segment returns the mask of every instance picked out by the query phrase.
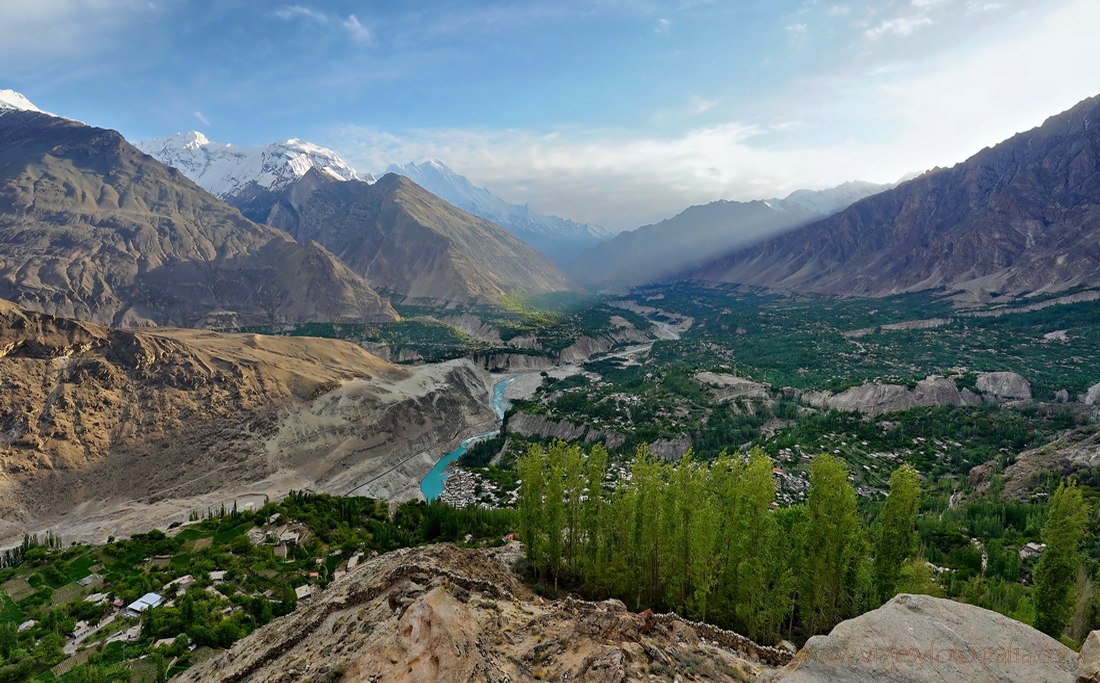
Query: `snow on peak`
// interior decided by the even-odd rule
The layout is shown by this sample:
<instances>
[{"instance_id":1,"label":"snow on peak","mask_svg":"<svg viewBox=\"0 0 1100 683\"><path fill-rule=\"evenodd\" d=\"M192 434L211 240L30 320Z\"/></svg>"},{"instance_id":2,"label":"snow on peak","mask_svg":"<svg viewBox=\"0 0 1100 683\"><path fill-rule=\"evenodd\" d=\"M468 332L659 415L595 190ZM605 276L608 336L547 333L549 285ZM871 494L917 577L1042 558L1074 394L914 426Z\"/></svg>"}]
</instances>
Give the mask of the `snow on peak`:
<instances>
[{"instance_id":1,"label":"snow on peak","mask_svg":"<svg viewBox=\"0 0 1100 683\"><path fill-rule=\"evenodd\" d=\"M241 148L228 144L212 142L200 132L193 131L136 143L137 147L165 164L175 167L206 190L223 199L235 196L254 185L266 190L280 190L315 168L328 176L338 180L362 180L374 182L373 175L361 176L332 150L294 138L264 146L252 148Z\"/></svg>"},{"instance_id":2,"label":"snow on peak","mask_svg":"<svg viewBox=\"0 0 1100 683\"><path fill-rule=\"evenodd\" d=\"M17 91L9 89L0 89L0 109L16 110L45 113L31 102L27 97Z\"/></svg>"}]
</instances>

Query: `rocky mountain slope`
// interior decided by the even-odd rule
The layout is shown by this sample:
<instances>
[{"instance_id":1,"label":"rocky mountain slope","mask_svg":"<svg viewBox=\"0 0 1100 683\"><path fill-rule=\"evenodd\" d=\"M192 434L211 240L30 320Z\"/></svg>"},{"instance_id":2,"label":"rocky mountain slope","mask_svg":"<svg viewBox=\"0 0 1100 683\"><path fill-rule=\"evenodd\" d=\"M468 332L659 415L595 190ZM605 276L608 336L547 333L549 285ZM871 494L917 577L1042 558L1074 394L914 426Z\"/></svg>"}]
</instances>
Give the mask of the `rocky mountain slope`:
<instances>
[{"instance_id":1,"label":"rocky mountain slope","mask_svg":"<svg viewBox=\"0 0 1100 683\"><path fill-rule=\"evenodd\" d=\"M182 174L141 153L115 132L32 111L0 108L0 296L32 309L113 325L134 326L156 324L194 326L340 319L395 319L397 314L366 283L319 245L299 245L278 230L253 223L185 178Z\"/></svg>"},{"instance_id":2,"label":"rocky mountain slope","mask_svg":"<svg viewBox=\"0 0 1100 683\"><path fill-rule=\"evenodd\" d=\"M522 545L514 541L503 548L475 550L444 544L386 553L360 566L299 606L294 613L271 622L216 657L193 667L178 677L180 682L404 682L572 680L605 682L647 681L1070 681L1081 671L1095 676L1100 637L1091 635L1080 657L1068 647L1022 623L978 607L924 595L898 595L881 608L837 625L829 635L811 638L798 654L757 644L737 634L669 614L631 613L617 600L594 603L570 598L552 601L533 595L515 572L524 564Z\"/></svg>"},{"instance_id":3,"label":"rocky mountain slope","mask_svg":"<svg viewBox=\"0 0 1100 683\"><path fill-rule=\"evenodd\" d=\"M244 493L276 495L303 488L340 493L362 486L378 497L415 496L418 480L453 442L495 421L484 381L468 361L407 369L389 364L350 343L315 338L229 335L193 330L120 330L29 312L5 301L0 306L0 467L0 541L53 524L71 538L101 539L110 533L186 520L187 511L218 505Z\"/></svg>"},{"instance_id":4,"label":"rocky mountain slope","mask_svg":"<svg viewBox=\"0 0 1100 683\"><path fill-rule=\"evenodd\" d=\"M410 682L569 680L598 681L747 681L769 666L787 661L788 653L758 646L738 635L664 615L631 614L618 602L546 601L530 593L511 568L523 553L515 543L497 550L468 550L445 544L383 554L347 575L291 614L260 629L224 653L181 674L179 682L281 681Z\"/></svg>"},{"instance_id":5,"label":"rocky mountain slope","mask_svg":"<svg viewBox=\"0 0 1100 683\"><path fill-rule=\"evenodd\" d=\"M698 270L698 279L838 295L879 295L940 287L977 293L994 292L1013 294L1059 290L1100 281L1100 125L1100 95L1084 101L1031 130L982 151L952 168L933 170L888 191L863 199L832 217L720 259Z\"/></svg>"},{"instance_id":6,"label":"rocky mountain slope","mask_svg":"<svg viewBox=\"0 0 1100 683\"><path fill-rule=\"evenodd\" d=\"M265 218L265 222L288 232L303 244L315 241L325 246L374 286L408 296L443 300L496 302L504 294L523 292L538 293L567 290L570 286L566 277L532 248L493 223L471 215L451 205L403 177L389 173L373 184L355 181L336 182L313 169L286 189Z\"/></svg>"},{"instance_id":7,"label":"rocky mountain slope","mask_svg":"<svg viewBox=\"0 0 1100 683\"><path fill-rule=\"evenodd\" d=\"M568 271L576 280L597 286L638 285L687 275L720 254L755 243L806 224L845 208L854 201L883 190L887 187L863 182L850 182L829 190L819 191L799 190L783 199L761 200L748 202L722 201L690 207L674 217L624 233L583 253L569 266Z\"/></svg>"},{"instance_id":8,"label":"rocky mountain slope","mask_svg":"<svg viewBox=\"0 0 1100 683\"><path fill-rule=\"evenodd\" d=\"M420 163L393 164L386 171L407 177L422 187L467 212L494 222L537 249L559 265L567 264L582 251L611 238L614 233L602 227L532 211L528 206L509 203L484 188L479 187L438 160L430 160Z\"/></svg>"}]
</instances>

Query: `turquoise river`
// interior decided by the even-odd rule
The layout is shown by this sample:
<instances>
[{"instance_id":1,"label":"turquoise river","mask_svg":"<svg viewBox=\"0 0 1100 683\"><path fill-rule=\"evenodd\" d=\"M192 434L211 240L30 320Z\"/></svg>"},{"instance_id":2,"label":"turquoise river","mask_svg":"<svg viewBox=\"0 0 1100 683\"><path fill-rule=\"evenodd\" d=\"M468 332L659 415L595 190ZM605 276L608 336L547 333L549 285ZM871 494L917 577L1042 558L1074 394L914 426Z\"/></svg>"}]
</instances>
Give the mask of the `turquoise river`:
<instances>
[{"instance_id":1,"label":"turquoise river","mask_svg":"<svg viewBox=\"0 0 1100 683\"><path fill-rule=\"evenodd\" d=\"M499 434L499 429L470 437L466 439L454 450L444 455L421 481L420 488L426 500L431 501L437 498L443 492L444 484L450 473L450 465L468 451L469 447L476 442L494 437ZM517 378L513 376L497 382L493 387L492 394L492 406L499 419L503 419L506 401L504 394L505 388Z\"/></svg>"}]
</instances>

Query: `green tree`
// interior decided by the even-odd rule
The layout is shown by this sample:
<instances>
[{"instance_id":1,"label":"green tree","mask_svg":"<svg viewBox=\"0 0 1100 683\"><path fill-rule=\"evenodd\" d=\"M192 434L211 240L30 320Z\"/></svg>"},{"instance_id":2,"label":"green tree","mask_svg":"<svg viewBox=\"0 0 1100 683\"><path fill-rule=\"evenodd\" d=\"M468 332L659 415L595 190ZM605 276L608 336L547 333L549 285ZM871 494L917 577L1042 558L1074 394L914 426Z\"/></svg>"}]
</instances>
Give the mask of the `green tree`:
<instances>
[{"instance_id":1,"label":"green tree","mask_svg":"<svg viewBox=\"0 0 1100 683\"><path fill-rule=\"evenodd\" d=\"M812 464L807 504L808 522L801 594L803 623L809 633L823 633L837 623L853 614L856 603L855 593L859 561L863 552L860 524L856 508L856 495L847 478L848 472L844 462L828 453L816 456Z\"/></svg>"},{"instance_id":2,"label":"green tree","mask_svg":"<svg viewBox=\"0 0 1100 683\"><path fill-rule=\"evenodd\" d=\"M915 527L920 496L921 483L918 472L909 465L902 465L893 472L890 479L890 491L875 524L872 534L874 546L874 581L879 604L886 602L895 594L900 572L905 561L912 555L916 545Z\"/></svg>"},{"instance_id":3,"label":"green tree","mask_svg":"<svg viewBox=\"0 0 1100 683\"><path fill-rule=\"evenodd\" d=\"M1075 598L1075 582L1080 559L1079 550L1089 516L1089 510L1075 481L1061 483L1051 501L1047 522L1043 529L1042 538L1046 546L1035 570L1035 590L1036 628L1055 638L1061 637L1072 615Z\"/></svg>"}]
</instances>

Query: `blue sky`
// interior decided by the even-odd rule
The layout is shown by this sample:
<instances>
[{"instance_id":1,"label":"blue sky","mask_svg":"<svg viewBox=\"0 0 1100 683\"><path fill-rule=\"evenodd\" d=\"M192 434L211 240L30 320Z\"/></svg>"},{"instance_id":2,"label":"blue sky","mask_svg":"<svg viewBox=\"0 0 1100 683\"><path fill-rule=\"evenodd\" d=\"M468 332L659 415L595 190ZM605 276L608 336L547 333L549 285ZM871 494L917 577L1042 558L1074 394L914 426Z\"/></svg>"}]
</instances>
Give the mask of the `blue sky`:
<instances>
[{"instance_id":1,"label":"blue sky","mask_svg":"<svg viewBox=\"0 0 1100 683\"><path fill-rule=\"evenodd\" d=\"M196 129L219 141L249 146L296 136L330 146L360 169L377 172L389 163L438 158L504 197L545 211L624 229L667 216L695 202L780 196L799 187L822 188L855 178L884 182L934 166L951 164L1100 91L1100 3L1090 0L900 0L894 1L542 0L499 2L272 2L221 0L0 0L0 86L19 90L44 109L122 131L133 140Z\"/></svg>"}]
</instances>

